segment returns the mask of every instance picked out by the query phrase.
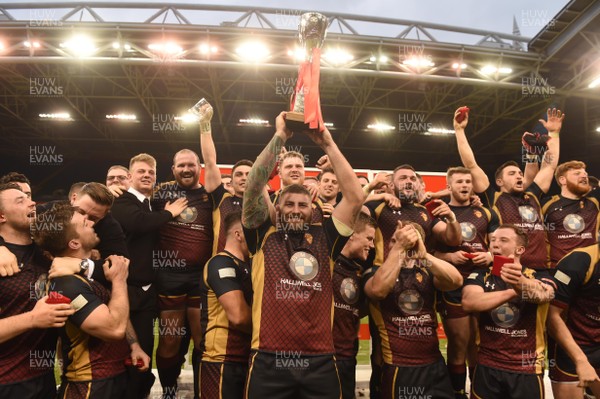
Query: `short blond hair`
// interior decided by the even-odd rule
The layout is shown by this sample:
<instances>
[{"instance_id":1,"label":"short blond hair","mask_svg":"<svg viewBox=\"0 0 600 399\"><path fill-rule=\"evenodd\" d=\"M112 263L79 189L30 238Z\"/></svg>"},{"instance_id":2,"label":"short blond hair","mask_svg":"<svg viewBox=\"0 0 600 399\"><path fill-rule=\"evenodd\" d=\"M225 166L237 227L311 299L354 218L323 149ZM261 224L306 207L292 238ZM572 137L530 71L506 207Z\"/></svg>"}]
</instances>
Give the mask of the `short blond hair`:
<instances>
[{"instance_id":1,"label":"short blond hair","mask_svg":"<svg viewBox=\"0 0 600 399\"><path fill-rule=\"evenodd\" d=\"M138 162L142 162L146 163L154 169L156 169L156 163L157 165L156 159L152 156L146 153L140 153L130 159L129 168L131 170L134 163Z\"/></svg>"}]
</instances>

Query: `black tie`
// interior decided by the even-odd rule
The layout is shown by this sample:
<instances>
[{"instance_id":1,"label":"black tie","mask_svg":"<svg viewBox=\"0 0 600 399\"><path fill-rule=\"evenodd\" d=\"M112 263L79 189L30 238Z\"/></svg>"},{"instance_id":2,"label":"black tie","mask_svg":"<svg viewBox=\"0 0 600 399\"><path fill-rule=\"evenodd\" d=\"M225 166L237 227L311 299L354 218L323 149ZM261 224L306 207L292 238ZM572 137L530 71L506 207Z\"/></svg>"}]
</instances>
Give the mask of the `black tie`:
<instances>
[{"instance_id":1,"label":"black tie","mask_svg":"<svg viewBox=\"0 0 600 399\"><path fill-rule=\"evenodd\" d=\"M151 212L149 199L147 198L146 197L143 201L143 207L144 211L149 212Z\"/></svg>"}]
</instances>

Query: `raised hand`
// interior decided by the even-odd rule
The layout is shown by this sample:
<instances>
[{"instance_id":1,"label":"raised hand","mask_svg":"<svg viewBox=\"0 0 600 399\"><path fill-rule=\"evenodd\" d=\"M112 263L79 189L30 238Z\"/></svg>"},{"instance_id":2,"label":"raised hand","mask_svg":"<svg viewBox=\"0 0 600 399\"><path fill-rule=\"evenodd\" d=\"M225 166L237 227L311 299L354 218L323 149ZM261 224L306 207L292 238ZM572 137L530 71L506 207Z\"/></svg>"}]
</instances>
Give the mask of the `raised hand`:
<instances>
[{"instance_id":1,"label":"raised hand","mask_svg":"<svg viewBox=\"0 0 600 399\"><path fill-rule=\"evenodd\" d=\"M547 121L540 119L539 122L547 129L549 133L559 133L561 129L563 121L566 115L560 110L554 109L547 109Z\"/></svg>"}]
</instances>

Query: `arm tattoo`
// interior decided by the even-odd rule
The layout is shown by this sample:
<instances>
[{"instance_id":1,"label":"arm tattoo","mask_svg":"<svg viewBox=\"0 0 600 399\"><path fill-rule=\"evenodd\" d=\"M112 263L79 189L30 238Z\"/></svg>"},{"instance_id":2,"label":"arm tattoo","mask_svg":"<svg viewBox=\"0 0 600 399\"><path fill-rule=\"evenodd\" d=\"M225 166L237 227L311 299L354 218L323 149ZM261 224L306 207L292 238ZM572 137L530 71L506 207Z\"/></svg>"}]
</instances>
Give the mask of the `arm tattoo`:
<instances>
[{"instance_id":1,"label":"arm tattoo","mask_svg":"<svg viewBox=\"0 0 600 399\"><path fill-rule=\"evenodd\" d=\"M249 174L247 186L244 194L242 215L243 225L247 228L257 228L269 218L268 206L263 197L262 193L277 160L277 158L284 143L282 138L276 135L271 140L258 157Z\"/></svg>"},{"instance_id":2,"label":"arm tattoo","mask_svg":"<svg viewBox=\"0 0 600 399\"><path fill-rule=\"evenodd\" d=\"M129 345L131 345L138 342L138 339L134 329L131 323L132 322L128 322L126 329L126 340Z\"/></svg>"}]
</instances>

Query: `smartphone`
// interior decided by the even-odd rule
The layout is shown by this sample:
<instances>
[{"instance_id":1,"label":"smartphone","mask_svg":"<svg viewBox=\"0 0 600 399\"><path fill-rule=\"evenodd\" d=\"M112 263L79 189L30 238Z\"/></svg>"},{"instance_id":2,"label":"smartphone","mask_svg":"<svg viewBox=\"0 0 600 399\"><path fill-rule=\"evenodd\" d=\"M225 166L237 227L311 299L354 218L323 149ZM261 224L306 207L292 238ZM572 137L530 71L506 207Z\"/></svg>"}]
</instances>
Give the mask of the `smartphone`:
<instances>
[{"instance_id":1,"label":"smartphone","mask_svg":"<svg viewBox=\"0 0 600 399\"><path fill-rule=\"evenodd\" d=\"M441 203L437 202L434 200L427 202L425 205L429 214L432 218L434 217L432 213L433 211L441 205Z\"/></svg>"},{"instance_id":2,"label":"smartphone","mask_svg":"<svg viewBox=\"0 0 600 399\"><path fill-rule=\"evenodd\" d=\"M462 251L464 252L461 254L467 258L472 260L473 259L478 255L475 254Z\"/></svg>"},{"instance_id":3,"label":"smartphone","mask_svg":"<svg viewBox=\"0 0 600 399\"><path fill-rule=\"evenodd\" d=\"M48 298L45 303L52 304L69 304L71 303L71 299L57 292L51 291L48 296Z\"/></svg>"},{"instance_id":4,"label":"smartphone","mask_svg":"<svg viewBox=\"0 0 600 399\"><path fill-rule=\"evenodd\" d=\"M459 108L459 113L456 117L456 121L459 123L462 123L466 117L466 115L470 110L467 106Z\"/></svg>"},{"instance_id":5,"label":"smartphone","mask_svg":"<svg viewBox=\"0 0 600 399\"><path fill-rule=\"evenodd\" d=\"M499 277L501 271L504 264L514 262L514 259L512 258L507 257L498 255L494 255L493 261L492 274Z\"/></svg>"}]
</instances>

